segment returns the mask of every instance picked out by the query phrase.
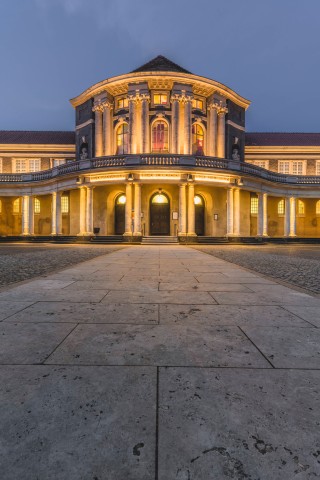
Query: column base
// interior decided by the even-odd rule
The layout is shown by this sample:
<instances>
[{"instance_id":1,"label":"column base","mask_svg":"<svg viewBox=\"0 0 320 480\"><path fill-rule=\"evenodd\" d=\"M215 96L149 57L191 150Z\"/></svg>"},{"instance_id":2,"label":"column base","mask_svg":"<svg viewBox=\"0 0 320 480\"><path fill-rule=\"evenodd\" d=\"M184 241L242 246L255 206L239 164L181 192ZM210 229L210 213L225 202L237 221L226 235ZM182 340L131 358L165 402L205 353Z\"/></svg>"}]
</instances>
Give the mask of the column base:
<instances>
[{"instance_id":1,"label":"column base","mask_svg":"<svg viewBox=\"0 0 320 480\"><path fill-rule=\"evenodd\" d=\"M195 234L181 234L181 232L178 236L178 239L180 243L185 244L197 243L198 241L198 236Z\"/></svg>"},{"instance_id":2,"label":"column base","mask_svg":"<svg viewBox=\"0 0 320 480\"><path fill-rule=\"evenodd\" d=\"M142 236L141 232L139 236L139 234L131 234L124 233L123 235L123 239L125 243L133 243L140 244L142 241Z\"/></svg>"}]
</instances>

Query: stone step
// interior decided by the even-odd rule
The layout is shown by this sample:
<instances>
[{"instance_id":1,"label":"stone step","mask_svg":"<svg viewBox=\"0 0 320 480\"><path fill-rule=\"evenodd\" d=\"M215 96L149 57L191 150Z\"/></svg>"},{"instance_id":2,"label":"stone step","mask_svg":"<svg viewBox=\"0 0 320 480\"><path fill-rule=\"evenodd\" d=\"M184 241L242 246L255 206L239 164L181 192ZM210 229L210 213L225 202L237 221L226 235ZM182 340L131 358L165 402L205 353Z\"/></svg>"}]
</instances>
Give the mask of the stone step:
<instances>
[{"instance_id":1,"label":"stone step","mask_svg":"<svg viewBox=\"0 0 320 480\"><path fill-rule=\"evenodd\" d=\"M142 239L142 244L178 244L178 238L175 236L144 236Z\"/></svg>"}]
</instances>

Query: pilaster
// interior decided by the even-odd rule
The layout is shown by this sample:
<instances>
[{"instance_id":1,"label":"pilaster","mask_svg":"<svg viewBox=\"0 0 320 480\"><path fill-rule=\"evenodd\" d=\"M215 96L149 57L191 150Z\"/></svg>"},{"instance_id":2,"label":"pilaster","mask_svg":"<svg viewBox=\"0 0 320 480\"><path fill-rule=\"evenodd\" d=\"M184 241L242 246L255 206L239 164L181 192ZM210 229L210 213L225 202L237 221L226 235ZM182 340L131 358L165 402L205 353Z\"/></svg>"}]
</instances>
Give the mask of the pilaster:
<instances>
[{"instance_id":1,"label":"pilaster","mask_svg":"<svg viewBox=\"0 0 320 480\"><path fill-rule=\"evenodd\" d=\"M187 232L187 215L186 194L186 184L183 184L179 185L179 236L185 236Z\"/></svg>"},{"instance_id":2,"label":"pilaster","mask_svg":"<svg viewBox=\"0 0 320 480\"><path fill-rule=\"evenodd\" d=\"M227 192L227 235L232 236L234 233L234 210L233 193L233 189L228 187Z\"/></svg>"},{"instance_id":3,"label":"pilaster","mask_svg":"<svg viewBox=\"0 0 320 480\"><path fill-rule=\"evenodd\" d=\"M95 112L95 156L98 157L103 155L103 112L104 108L103 103L99 102L95 103L92 110Z\"/></svg>"},{"instance_id":4,"label":"pilaster","mask_svg":"<svg viewBox=\"0 0 320 480\"><path fill-rule=\"evenodd\" d=\"M30 198L28 195L24 195L22 198L22 235L26 236L30 235L29 226L29 206Z\"/></svg>"}]
</instances>

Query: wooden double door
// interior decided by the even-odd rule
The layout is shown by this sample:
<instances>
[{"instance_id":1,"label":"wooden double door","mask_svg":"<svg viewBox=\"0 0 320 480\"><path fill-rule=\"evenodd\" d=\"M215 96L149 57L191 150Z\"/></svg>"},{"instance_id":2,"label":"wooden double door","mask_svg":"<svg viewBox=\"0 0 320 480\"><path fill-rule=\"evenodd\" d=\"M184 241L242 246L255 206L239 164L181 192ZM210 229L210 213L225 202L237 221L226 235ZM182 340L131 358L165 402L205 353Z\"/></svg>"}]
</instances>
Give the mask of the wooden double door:
<instances>
[{"instance_id":1,"label":"wooden double door","mask_svg":"<svg viewBox=\"0 0 320 480\"><path fill-rule=\"evenodd\" d=\"M151 203L150 206L150 235L170 235L170 204L168 203L163 204Z\"/></svg>"}]
</instances>

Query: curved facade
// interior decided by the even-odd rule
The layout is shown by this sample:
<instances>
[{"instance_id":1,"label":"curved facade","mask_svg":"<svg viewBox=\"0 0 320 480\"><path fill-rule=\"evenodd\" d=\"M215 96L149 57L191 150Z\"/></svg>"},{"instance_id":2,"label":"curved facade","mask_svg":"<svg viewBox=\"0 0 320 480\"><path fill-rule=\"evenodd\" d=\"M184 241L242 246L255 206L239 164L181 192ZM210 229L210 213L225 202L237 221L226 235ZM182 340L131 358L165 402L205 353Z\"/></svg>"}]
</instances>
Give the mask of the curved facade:
<instances>
[{"instance_id":1,"label":"curved facade","mask_svg":"<svg viewBox=\"0 0 320 480\"><path fill-rule=\"evenodd\" d=\"M92 86L71 101L76 113L75 137L68 131L58 144L33 139L24 143L0 141L0 157L3 163L0 178L0 235L53 235L90 236L97 232L103 236L122 235L129 240L140 241L143 236L177 236L182 241L196 241L201 237L320 237L320 137L317 133L298 140L296 134L288 134L287 140L276 140L277 134L245 134L245 112L251 103L223 84L192 74L164 57L158 57L133 72L105 80Z\"/></svg>"}]
</instances>

